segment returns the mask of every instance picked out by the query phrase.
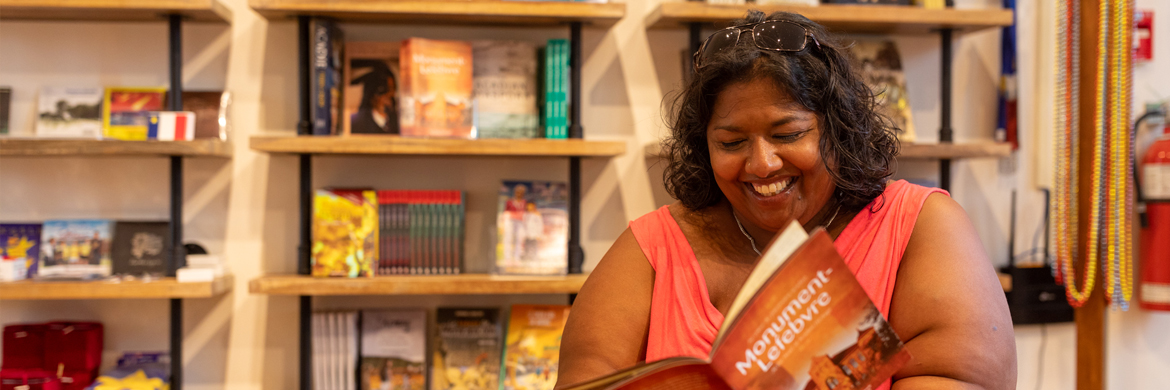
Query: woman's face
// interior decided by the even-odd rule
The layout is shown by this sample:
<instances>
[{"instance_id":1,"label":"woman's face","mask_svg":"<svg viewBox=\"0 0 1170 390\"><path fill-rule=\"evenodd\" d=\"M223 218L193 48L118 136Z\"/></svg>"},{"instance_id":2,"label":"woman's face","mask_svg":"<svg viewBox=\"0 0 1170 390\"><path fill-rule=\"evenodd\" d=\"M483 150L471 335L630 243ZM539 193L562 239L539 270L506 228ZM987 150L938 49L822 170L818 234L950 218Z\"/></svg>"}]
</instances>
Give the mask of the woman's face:
<instances>
[{"instance_id":1,"label":"woman's face","mask_svg":"<svg viewBox=\"0 0 1170 390\"><path fill-rule=\"evenodd\" d=\"M823 164L819 148L820 128L817 116L793 100L769 79L758 78L753 81L730 84L716 96L712 116L707 128L707 140L715 181L742 221L770 231L779 231L794 218L804 225L827 204L835 187L831 176Z\"/></svg>"}]
</instances>

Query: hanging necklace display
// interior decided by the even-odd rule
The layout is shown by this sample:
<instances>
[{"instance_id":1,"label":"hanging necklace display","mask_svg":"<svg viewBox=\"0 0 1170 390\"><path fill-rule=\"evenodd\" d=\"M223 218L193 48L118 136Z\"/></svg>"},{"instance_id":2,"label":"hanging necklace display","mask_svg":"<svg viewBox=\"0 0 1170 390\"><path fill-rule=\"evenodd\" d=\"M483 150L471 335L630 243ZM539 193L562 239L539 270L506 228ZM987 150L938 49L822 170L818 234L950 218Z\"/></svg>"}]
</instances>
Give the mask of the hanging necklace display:
<instances>
[{"instance_id":1,"label":"hanging necklace display","mask_svg":"<svg viewBox=\"0 0 1170 390\"><path fill-rule=\"evenodd\" d=\"M1084 256L1083 289L1077 289L1074 266L1077 262L1079 241L1078 233L1079 223L1078 217L1079 201L1078 192L1078 175L1073 173L1079 160L1079 109L1079 41L1080 11L1076 0L1065 0L1058 3L1059 22L1057 63L1058 70L1056 118L1057 158L1055 166L1056 184L1053 225L1056 248L1055 256L1057 265L1055 269L1057 282L1065 286L1067 298L1073 307L1081 307L1094 287L1097 256Z\"/></svg>"}]
</instances>

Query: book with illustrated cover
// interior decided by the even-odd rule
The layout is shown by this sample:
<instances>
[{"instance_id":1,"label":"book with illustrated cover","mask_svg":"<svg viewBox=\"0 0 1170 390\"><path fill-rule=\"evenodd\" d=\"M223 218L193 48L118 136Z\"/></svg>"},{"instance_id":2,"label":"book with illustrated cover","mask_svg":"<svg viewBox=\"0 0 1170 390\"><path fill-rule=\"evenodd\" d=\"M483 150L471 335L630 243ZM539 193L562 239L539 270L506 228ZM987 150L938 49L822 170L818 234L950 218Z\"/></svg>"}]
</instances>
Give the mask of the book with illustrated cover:
<instances>
[{"instance_id":1,"label":"book with illustrated cover","mask_svg":"<svg viewBox=\"0 0 1170 390\"><path fill-rule=\"evenodd\" d=\"M402 78L399 96L399 112L400 128L402 136L475 139L473 123L472 92L473 83L471 46L467 42L435 40L412 38L402 42L399 55Z\"/></svg>"},{"instance_id":2,"label":"book with illustrated cover","mask_svg":"<svg viewBox=\"0 0 1170 390\"><path fill-rule=\"evenodd\" d=\"M330 135L337 134L340 122L338 112L341 108L341 101L344 38L342 30L337 27L335 22L327 19L317 18L312 18L310 22L311 55L310 64L312 82L310 84L312 105L310 113L311 117L311 135Z\"/></svg>"},{"instance_id":3,"label":"book with illustrated cover","mask_svg":"<svg viewBox=\"0 0 1170 390\"><path fill-rule=\"evenodd\" d=\"M426 332L426 312L422 310L384 310L372 311L362 311L361 330L360 390L423 390L427 389Z\"/></svg>"},{"instance_id":4,"label":"book with illustrated cover","mask_svg":"<svg viewBox=\"0 0 1170 390\"><path fill-rule=\"evenodd\" d=\"M37 273L38 277L81 279L91 279L109 276L111 272L111 263L110 256L113 221L109 220L50 220L43 223L42 229L41 254Z\"/></svg>"},{"instance_id":5,"label":"book with illustrated cover","mask_svg":"<svg viewBox=\"0 0 1170 390\"><path fill-rule=\"evenodd\" d=\"M168 222L133 222L117 221L114 226L111 254L112 262L112 273L119 275L146 275L165 276L173 252Z\"/></svg>"},{"instance_id":6,"label":"book with illustrated cover","mask_svg":"<svg viewBox=\"0 0 1170 390\"><path fill-rule=\"evenodd\" d=\"M865 292L837 252L829 235L820 227L809 236L797 222L793 222L769 245L734 300L706 359L689 357L671 358L630 368L571 388L575 390L598 389L646 389L667 386L698 385L713 389L873 389L889 378L911 358L902 343Z\"/></svg>"},{"instance_id":7,"label":"book with illustrated cover","mask_svg":"<svg viewBox=\"0 0 1170 390\"><path fill-rule=\"evenodd\" d=\"M568 305L512 305L511 312L503 355L499 390L552 390L557 380L561 338L570 309Z\"/></svg>"},{"instance_id":8,"label":"book with illustrated cover","mask_svg":"<svg viewBox=\"0 0 1170 390\"><path fill-rule=\"evenodd\" d=\"M98 87L41 87L38 102L38 116L35 131L36 137L85 138L97 139L102 137L103 90Z\"/></svg>"},{"instance_id":9,"label":"book with illustrated cover","mask_svg":"<svg viewBox=\"0 0 1170 390\"><path fill-rule=\"evenodd\" d=\"M432 371L431 390L496 390L498 386L502 340L499 308L439 308L437 312L437 327L438 337L432 359Z\"/></svg>"},{"instance_id":10,"label":"book with illustrated cover","mask_svg":"<svg viewBox=\"0 0 1170 390\"><path fill-rule=\"evenodd\" d=\"M901 143L914 143L916 138L908 96L905 75L902 68L900 55L894 40L857 39L849 48L849 53L862 75L866 83L875 93L880 112L892 121L897 128L897 137Z\"/></svg>"},{"instance_id":11,"label":"book with illustrated cover","mask_svg":"<svg viewBox=\"0 0 1170 390\"><path fill-rule=\"evenodd\" d=\"M312 275L320 277L336 276L351 277L368 277L374 275L374 264L378 256L378 224L376 192L371 190L324 189L316 191L313 210Z\"/></svg>"},{"instance_id":12,"label":"book with illustrated cover","mask_svg":"<svg viewBox=\"0 0 1170 390\"><path fill-rule=\"evenodd\" d=\"M148 140L149 113L153 111L165 111L166 96L167 90L163 88L137 88L115 87L106 89L102 103L102 135L107 138L123 140Z\"/></svg>"},{"instance_id":13,"label":"book with illustrated cover","mask_svg":"<svg viewBox=\"0 0 1170 390\"><path fill-rule=\"evenodd\" d=\"M193 112L195 116L194 139L217 139L227 141L228 115L231 102L231 93L222 91L182 91L182 103L183 111Z\"/></svg>"},{"instance_id":14,"label":"book with illustrated cover","mask_svg":"<svg viewBox=\"0 0 1170 390\"><path fill-rule=\"evenodd\" d=\"M379 135L392 134L400 134L399 105L399 53L401 42L347 42L345 46L344 75L345 76L341 135L370 134Z\"/></svg>"},{"instance_id":15,"label":"book with illustrated cover","mask_svg":"<svg viewBox=\"0 0 1170 390\"><path fill-rule=\"evenodd\" d=\"M482 40L471 42L473 52L474 98L474 122L478 138L535 138L539 136L539 115L536 104L536 47L530 43L517 41L494 41Z\"/></svg>"},{"instance_id":16,"label":"book with illustrated cover","mask_svg":"<svg viewBox=\"0 0 1170 390\"><path fill-rule=\"evenodd\" d=\"M561 182L527 181L505 181L500 188L497 217L497 237L495 259L495 272L502 274L552 275L564 275L567 271L568 213L568 184Z\"/></svg>"},{"instance_id":17,"label":"book with illustrated cover","mask_svg":"<svg viewBox=\"0 0 1170 390\"><path fill-rule=\"evenodd\" d=\"M5 276L7 280L18 280L36 276L38 255L40 251L40 245L42 229L42 224L15 224L5 223L0 225L0 260L6 263L11 262Z\"/></svg>"}]
</instances>

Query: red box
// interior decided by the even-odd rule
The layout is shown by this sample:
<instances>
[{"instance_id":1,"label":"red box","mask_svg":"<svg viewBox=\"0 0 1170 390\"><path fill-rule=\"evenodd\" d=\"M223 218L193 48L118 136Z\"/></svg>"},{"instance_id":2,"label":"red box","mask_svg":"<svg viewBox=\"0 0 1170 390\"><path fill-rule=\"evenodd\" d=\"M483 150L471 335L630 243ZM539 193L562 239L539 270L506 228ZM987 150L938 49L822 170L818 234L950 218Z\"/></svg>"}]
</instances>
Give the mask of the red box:
<instances>
[{"instance_id":1,"label":"red box","mask_svg":"<svg viewBox=\"0 0 1170 390\"><path fill-rule=\"evenodd\" d=\"M60 381L51 372L41 369L16 369L6 368L0 370L0 390L63 390Z\"/></svg>"},{"instance_id":2,"label":"red box","mask_svg":"<svg viewBox=\"0 0 1170 390\"><path fill-rule=\"evenodd\" d=\"M96 379L93 371L65 371L59 378L61 390L83 390L91 385Z\"/></svg>"},{"instance_id":3,"label":"red box","mask_svg":"<svg viewBox=\"0 0 1170 390\"><path fill-rule=\"evenodd\" d=\"M39 369L44 368L44 340L47 324L17 324L5 326L3 332L3 349L2 353L3 367L7 369Z\"/></svg>"},{"instance_id":4,"label":"red box","mask_svg":"<svg viewBox=\"0 0 1170 390\"><path fill-rule=\"evenodd\" d=\"M52 322L47 325L44 346L44 368L58 372L71 372L86 371L95 374L100 367L103 344L103 327L101 323L91 322Z\"/></svg>"}]
</instances>

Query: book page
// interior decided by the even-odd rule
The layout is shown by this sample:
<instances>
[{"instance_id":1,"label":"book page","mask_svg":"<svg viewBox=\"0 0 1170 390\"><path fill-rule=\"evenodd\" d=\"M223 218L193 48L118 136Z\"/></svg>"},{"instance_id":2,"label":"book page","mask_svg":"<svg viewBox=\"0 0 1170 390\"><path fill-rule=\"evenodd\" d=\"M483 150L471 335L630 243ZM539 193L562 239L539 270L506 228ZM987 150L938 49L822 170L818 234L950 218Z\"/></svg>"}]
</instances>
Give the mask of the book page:
<instances>
[{"instance_id":1,"label":"book page","mask_svg":"<svg viewBox=\"0 0 1170 390\"><path fill-rule=\"evenodd\" d=\"M807 239L808 235L798 221L794 220L783 231L774 238L772 243L767 246L748 278L744 283L725 316L718 335L713 345L718 345L725 331L736 318L738 314L762 286L787 260L796 249Z\"/></svg>"}]
</instances>

